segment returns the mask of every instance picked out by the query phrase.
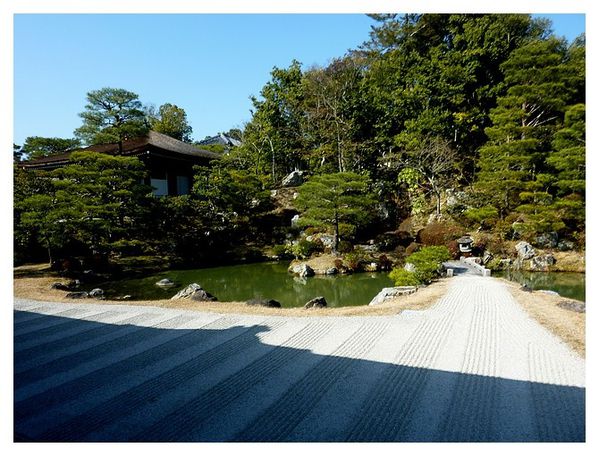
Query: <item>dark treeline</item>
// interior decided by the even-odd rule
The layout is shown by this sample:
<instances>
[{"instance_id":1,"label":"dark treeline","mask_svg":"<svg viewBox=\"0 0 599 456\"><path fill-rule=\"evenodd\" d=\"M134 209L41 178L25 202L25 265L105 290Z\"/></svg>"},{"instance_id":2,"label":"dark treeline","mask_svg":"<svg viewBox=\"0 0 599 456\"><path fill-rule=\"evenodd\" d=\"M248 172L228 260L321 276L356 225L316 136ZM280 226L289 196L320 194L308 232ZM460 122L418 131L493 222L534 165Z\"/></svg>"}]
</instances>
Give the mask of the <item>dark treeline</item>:
<instances>
[{"instance_id":1,"label":"dark treeline","mask_svg":"<svg viewBox=\"0 0 599 456\"><path fill-rule=\"evenodd\" d=\"M24 260L37 248L64 250L69 243L94 252L162 256L187 264L207 261L234 246L262 246L283 241L288 234L297 235L273 205L269 194L291 170L303 170L310 180L322 175L339 175L344 179L321 179L318 184L364 178L368 189L363 191L362 200L375 201L370 212L362 210L359 224L347 228L345 237L353 241L396 229L405 218L447 218L465 229L485 231L500 240L533 239L550 231L584 248L585 148L585 35L569 44L551 34L549 22L517 14L412 15L377 15L368 42L323 67L304 68L295 60L286 68L273 68L271 78L253 100L252 119L237 133L242 145L233 149L211 169L199 169L191 196L163 199L147 198L147 189L128 190L140 195L127 214L108 211L92 219L104 219L106 236L89 236L81 222L73 223L69 237L41 232L78 217L57 213L41 224L40 217L53 213L63 185L18 171L15 190L16 253ZM153 113L154 123L146 128L163 128L164 133L189 141L190 130L179 107L168 105ZM310 214L313 229L342 234L329 217L312 217L327 210L299 205L297 212ZM82 116L85 124L78 130L86 144L104 136ZM113 157L114 172L143 172ZM180 127L169 133L170 123L159 119L170 116L176 119ZM81 179L68 192L85 200L86 191L77 189ZM115 204L107 192L106 204ZM111 129L112 138L123 139ZM110 230L113 221L119 229Z\"/></svg>"}]
</instances>

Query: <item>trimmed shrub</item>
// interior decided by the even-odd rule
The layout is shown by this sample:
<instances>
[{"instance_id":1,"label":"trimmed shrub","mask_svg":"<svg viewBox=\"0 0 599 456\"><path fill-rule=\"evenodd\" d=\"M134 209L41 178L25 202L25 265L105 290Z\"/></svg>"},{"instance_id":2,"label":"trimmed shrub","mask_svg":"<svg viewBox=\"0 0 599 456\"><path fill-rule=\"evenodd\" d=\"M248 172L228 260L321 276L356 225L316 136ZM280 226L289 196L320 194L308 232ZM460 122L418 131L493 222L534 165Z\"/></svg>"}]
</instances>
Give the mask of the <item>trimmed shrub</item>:
<instances>
[{"instance_id":1,"label":"trimmed shrub","mask_svg":"<svg viewBox=\"0 0 599 456\"><path fill-rule=\"evenodd\" d=\"M421 283L418 279L416 273L408 271L402 268L394 268L388 276L395 282L395 286L417 286Z\"/></svg>"},{"instance_id":2,"label":"trimmed shrub","mask_svg":"<svg viewBox=\"0 0 599 456\"><path fill-rule=\"evenodd\" d=\"M444 246L429 246L423 248L419 251L411 255L406 258L406 263L410 263L414 264L416 270L415 272L416 276L421 283L429 283L434 279L438 277L440 273L439 269L442 262L451 259L451 255L448 248Z\"/></svg>"}]
</instances>

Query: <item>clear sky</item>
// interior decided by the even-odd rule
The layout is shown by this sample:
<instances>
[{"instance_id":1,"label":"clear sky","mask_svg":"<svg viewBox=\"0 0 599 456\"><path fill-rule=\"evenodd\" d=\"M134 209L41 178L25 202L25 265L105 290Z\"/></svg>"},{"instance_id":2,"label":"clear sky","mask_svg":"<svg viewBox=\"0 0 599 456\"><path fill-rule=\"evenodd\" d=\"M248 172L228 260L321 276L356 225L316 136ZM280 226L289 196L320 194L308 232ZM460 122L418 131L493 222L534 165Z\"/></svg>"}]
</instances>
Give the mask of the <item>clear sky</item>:
<instances>
[{"instance_id":1,"label":"clear sky","mask_svg":"<svg viewBox=\"0 0 599 456\"><path fill-rule=\"evenodd\" d=\"M250 118L250 95L258 95L261 88L269 79L269 73L274 66L287 67L296 58L305 66L322 65L364 42L374 21L364 15L348 14L238 15L99 15L32 15L16 14L14 24L14 142L21 145L27 136L72 137L73 130L82 124L78 114L84 109L86 92L104 87L119 87L136 92L144 104L174 103L186 110L194 139L200 139L242 124ZM584 15L566 14L562 15L545 15L552 20L556 34L571 40L584 31Z\"/></svg>"}]
</instances>

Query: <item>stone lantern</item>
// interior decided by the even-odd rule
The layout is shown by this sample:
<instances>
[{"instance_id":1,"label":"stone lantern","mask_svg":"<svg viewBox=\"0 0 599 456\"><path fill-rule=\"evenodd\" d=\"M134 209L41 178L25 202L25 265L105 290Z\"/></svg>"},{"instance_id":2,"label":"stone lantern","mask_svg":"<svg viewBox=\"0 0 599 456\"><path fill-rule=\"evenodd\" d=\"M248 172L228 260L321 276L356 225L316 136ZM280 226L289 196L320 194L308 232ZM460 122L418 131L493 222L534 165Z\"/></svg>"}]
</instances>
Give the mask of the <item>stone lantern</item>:
<instances>
[{"instance_id":1,"label":"stone lantern","mask_svg":"<svg viewBox=\"0 0 599 456\"><path fill-rule=\"evenodd\" d=\"M465 255L463 256L468 256L471 254L472 250L473 239L468 235L465 235L455 241L458 243L460 253Z\"/></svg>"}]
</instances>

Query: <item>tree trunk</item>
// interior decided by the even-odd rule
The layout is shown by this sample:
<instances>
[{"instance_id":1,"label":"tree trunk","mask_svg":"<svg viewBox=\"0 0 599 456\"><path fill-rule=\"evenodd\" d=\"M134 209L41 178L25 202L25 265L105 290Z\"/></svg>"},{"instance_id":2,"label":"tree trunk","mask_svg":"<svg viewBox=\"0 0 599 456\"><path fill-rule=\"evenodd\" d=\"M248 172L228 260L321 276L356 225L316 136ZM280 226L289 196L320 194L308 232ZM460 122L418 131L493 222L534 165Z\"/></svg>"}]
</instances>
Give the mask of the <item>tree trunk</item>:
<instances>
[{"instance_id":1,"label":"tree trunk","mask_svg":"<svg viewBox=\"0 0 599 456\"><path fill-rule=\"evenodd\" d=\"M49 261L49 266L51 269L52 265L52 260L53 262L52 256L51 249L49 245L47 246L47 250Z\"/></svg>"},{"instance_id":2,"label":"tree trunk","mask_svg":"<svg viewBox=\"0 0 599 456\"><path fill-rule=\"evenodd\" d=\"M441 196L440 192L435 192L436 200L436 212L437 216L440 216L441 214Z\"/></svg>"},{"instance_id":3,"label":"tree trunk","mask_svg":"<svg viewBox=\"0 0 599 456\"><path fill-rule=\"evenodd\" d=\"M335 240L334 249L336 253L338 251L339 241L339 223L338 214L339 213L335 212L335 221L334 225L335 235Z\"/></svg>"}]
</instances>

